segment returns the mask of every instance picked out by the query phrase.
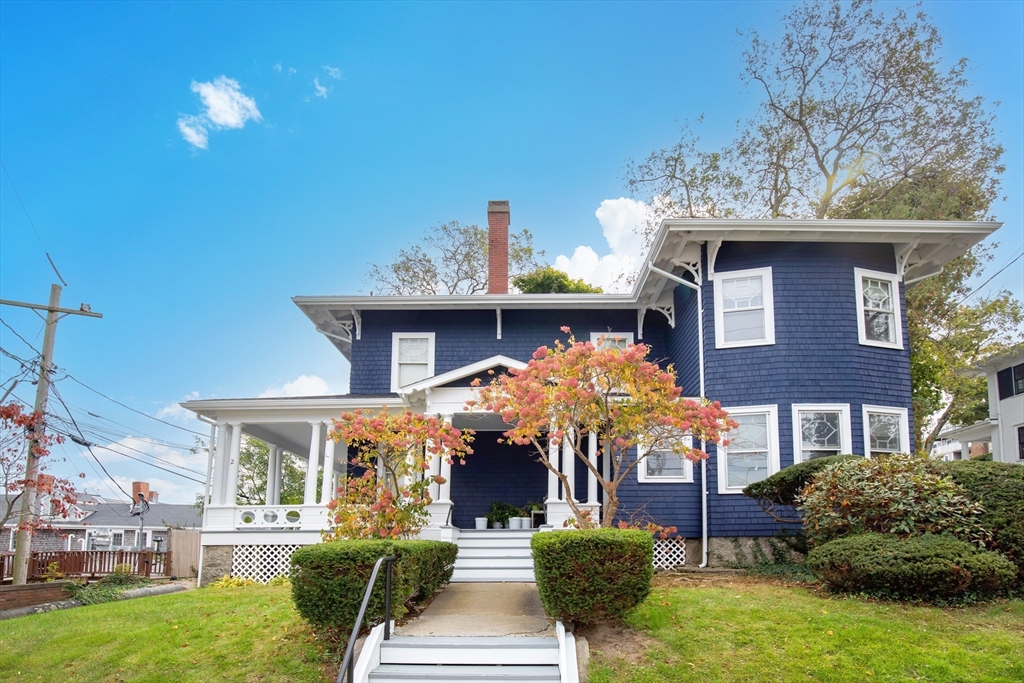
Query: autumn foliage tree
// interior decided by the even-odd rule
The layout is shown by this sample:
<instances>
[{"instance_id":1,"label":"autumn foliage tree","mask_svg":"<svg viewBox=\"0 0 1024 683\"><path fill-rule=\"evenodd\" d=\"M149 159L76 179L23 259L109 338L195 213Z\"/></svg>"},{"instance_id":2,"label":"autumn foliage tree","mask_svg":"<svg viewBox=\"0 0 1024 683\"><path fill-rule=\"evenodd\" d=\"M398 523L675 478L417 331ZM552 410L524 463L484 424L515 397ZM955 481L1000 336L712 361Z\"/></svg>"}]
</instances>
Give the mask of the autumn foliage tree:
<instances>
[{"instance_id":1,"label":"autumn foliage tree","mask_svg":"<svg viewBox=\"0 0 1024 683\"><path fill-rule=\"evenodd\" d=\"M339 489L337 498L329 503L333 529L324 534L325 540L360 538L404 538L416 534L428 521L429 487L432 483L445 483L440 475L429 472L432 458L444 458L450 463L457 459L461 462L472 452L473 431L458 429L440 419L410 412L392 413L385 408L375 415L360 410L344 414L334 422L329 437L346 443L354 452L349 462L356 470Z\"/></svg>"},{"instance_id":2,"label":"autumn foliage tree","mask_svg":"<svg viewBox=\"0 0 1024 683\"><path fill-rule=\"evenodd\" d=\"M724 432L735 425L717 402L702 402L681 398L681 388L676 385L674 368L664 369L646 359L650 349L642 343L620 348L616 343L577 342L570 334L567 345L557 340L552 348L541 346L523 370L509 369L509 374L496 376L489 385L482 387L471 408L498 413L511 428L503 434L510 443L534 446L538 459L561 481L566 493L566 500L580 527L593 526L589 516L574 500L568 479L549 458L549 448L567 439L573 451L596 478L605 495L600 527L612 527L619 507L618 488L653 451L671 451L696 462L708 457L703 450L688 446L684 436L692 436L694 445L705 442L721 443ZM588 433L598 434L599 457L609 457L609 477L588 459Z\"/></svg>"},{"instance_id":3,"label":"autumn foliage tree","mask_svg":"<svg viewBox=\"0 0 1024 683\"><path fill-rule=\"evenodd\" d=\"M46 465L44 459L49 455L51 446L63 442L63 437L43 432L41 415L37 413L27 413L16 403L0 404L0 482L6 495L0 501L0 528L13 520L17 522L17 528L33 531L49 527L54 519L70 517L79 494L72 481L45 474ZM48 498L48 505L41 515L35 509L25 516L21 514L22 498L27 491L34 491L37 497L44 495ZM26 456L34 435L35 454L40 460L38 476L34 482L26 478Z\"/></svg>"}]
</instances>

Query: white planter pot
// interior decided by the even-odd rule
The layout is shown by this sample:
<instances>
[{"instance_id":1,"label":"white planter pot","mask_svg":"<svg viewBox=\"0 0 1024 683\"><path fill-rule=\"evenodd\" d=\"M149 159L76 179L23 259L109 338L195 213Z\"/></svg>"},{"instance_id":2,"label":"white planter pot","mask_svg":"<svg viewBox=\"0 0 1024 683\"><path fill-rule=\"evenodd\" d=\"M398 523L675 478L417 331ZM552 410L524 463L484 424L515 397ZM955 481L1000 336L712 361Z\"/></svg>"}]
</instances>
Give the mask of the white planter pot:
<instances>
[{"instance_id":1,"label":"white planter pot","mask_svg":"<svg viewBox=\"0 0 1024 683\"><path fill-rule=\"evenodd\" d=\"M514 517L509 519L509 529L522 529L522 518Z\"/></svg>"},{"instance_id":2,"label":"white planter pot","mask_svg":"<svg viewBox=\"0 0 1024 683\"><path fill-rule=\"evenodd\" d=\"M503 527L503 523L499 522L494 522L493 527L495 529L502 529Z\"/></svg>"},{"instance_id":3,"label":"white planter pot","mask_svg":"<svg viewBox=\"0 0 1024 683\"><path fill-rule=\"evenodd\" d=\"M486 517L481 517L479 518L475 518L475 529L480 530L486 530L488 521Z\"/></svg>"},{"instance_id":4,"label":"white planter pot","mask_svg":"<svg viewBox=\"0 0 1024 683\"><path fill-rule=\"evenodd\" d=\"M520 526L516 528L527 529L531 529L531 519L528 517L521 517L517 518L520 522Z\"/></svg>"}]
</instances>

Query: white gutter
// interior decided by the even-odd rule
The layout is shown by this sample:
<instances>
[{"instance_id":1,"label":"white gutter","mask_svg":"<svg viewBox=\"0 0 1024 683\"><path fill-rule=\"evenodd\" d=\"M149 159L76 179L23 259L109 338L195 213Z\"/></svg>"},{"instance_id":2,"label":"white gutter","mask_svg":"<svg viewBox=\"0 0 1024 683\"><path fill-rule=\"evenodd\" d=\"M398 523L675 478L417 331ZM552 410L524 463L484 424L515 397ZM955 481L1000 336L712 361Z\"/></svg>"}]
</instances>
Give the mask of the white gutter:
<instances>
[{"instance_id":1,"label":"white gutter","mask_svg":"<svg viewBox=\"0 0 1024 683\"><path fill-rule=\"evenodd\" d=\"M698 314L698 344L700 397L702 401L706 398L705 391L704 333L704 322L702 296L702 283L693 283L658 268L652 262L648 264L650 270L664 277L696 291ZM701 496L702 518L702 561L698 568L706 568L709 560L708 545L708 498L707 475L707 462L705 458L701 463ZM700 449L705 450L707 444L702 440Z\"/></svg>"}]
</instances>

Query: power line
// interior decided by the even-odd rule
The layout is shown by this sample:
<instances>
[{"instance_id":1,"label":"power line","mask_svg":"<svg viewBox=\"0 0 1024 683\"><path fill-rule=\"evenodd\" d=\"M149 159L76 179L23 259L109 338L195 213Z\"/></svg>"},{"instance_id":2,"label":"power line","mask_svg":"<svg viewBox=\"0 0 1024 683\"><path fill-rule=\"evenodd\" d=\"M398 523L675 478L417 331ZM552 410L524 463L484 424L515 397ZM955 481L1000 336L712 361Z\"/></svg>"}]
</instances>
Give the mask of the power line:
<instances>
[{"instance_id":1,"label":"power line","mask_svg":"<svg viewBox=\"0 0 1024 683\"><path fill-rule=\"evenodd\" d=\"M1018 254L997 271L983 283L961 299L956 305L957 307L976 294L995 278L1023 256L1024 256L1024 250L1019 254Z\"/></svg>"},{"instance_id":2,"label":"power line","mask_svg":"<svg viewBox=\"0 0 1024 683\"><path fill-rule=\"evenodd\" d=\"M207 435L160 419L131 407L104 394L80 381L69 373L65 372L64 376L96 394L118 405L142 416L174 428L202 437L208 436Z\"/></svg>"},{"instance_id":3,"label":"power line","mask_svg":"<svg viewBox=\"0 0 1024 683\"><path fill-rule=\"evenodd\" d=\"M0 324L1 324L8 329L20 340L31 349L38 355L41 355L41 352L37 349L4 320L0 317Z\"/></svg>"}]
</instances>

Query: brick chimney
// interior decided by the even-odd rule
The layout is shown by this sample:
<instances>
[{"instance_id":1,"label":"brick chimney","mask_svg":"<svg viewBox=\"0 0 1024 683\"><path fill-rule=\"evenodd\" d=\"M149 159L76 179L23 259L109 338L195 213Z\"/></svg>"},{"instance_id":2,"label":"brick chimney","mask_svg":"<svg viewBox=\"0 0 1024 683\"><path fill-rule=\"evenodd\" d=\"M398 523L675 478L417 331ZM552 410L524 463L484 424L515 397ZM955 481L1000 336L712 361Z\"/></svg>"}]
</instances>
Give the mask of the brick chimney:
<instances>
[{"instance_id":1,"label":"brick chimney","mask_svg":"<svg viewBox=\"0 0 1024 683\"><path fill-rule=\"evenodd\" d=\"M132 482L132 496L133 502L137 503L139 498L139 493L142 493L147 501L148 503L150 494L148 482Z\"/></svg>"},{"instance_id":2,"label":"brick chimney","mask_svg":"<svg viewBox=\"0 0 1024 683\"><path fill-rule=\"evenodd\" d=\"M488 294L508 294L508 232L510 221L510 214L509 201L489 201L487 210L488 214Z\"/></svg>"},{"instance_id":3,"label":"brick chimney","mask_svg":"<svg viewBox=\"0 0 1024 683\"><path fill-rule=\"evenodd\" d=\"M150 491L148 497L148 502L153 503L157 503L159 495L157 491Z\"/></svg>"}]
</instances>

